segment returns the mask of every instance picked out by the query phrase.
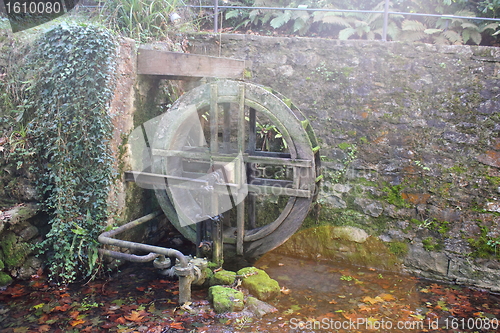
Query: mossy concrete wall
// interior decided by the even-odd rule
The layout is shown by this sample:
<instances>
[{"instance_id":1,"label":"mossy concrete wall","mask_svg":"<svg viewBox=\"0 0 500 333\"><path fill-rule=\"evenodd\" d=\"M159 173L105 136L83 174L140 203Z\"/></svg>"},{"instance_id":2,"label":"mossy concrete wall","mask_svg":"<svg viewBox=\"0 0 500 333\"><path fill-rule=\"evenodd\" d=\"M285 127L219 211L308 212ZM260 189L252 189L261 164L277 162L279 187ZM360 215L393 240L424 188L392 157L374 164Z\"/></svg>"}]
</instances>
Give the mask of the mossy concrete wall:
<instances>
[{"instance_id":1,"label":"mossy concrete wall","mask_svg":"<svg viewBox=\"0 0 500 333\"><path fill-rule=\"evenodd\" d=\"M204 35L190 36L191 53L246 59L249 71L246 80L269 86L290 98L308 116L321 143L322 167L324 177L317 207L305 223L307 227L325 224L354 226L362 229L398 251L409 270L428 277L455 281L499 290L500 270L500 169L500 49L491 47L438 45L369 41L345 41L303 38L282 38L247 35Z\"/></svg>"}]
</instances>

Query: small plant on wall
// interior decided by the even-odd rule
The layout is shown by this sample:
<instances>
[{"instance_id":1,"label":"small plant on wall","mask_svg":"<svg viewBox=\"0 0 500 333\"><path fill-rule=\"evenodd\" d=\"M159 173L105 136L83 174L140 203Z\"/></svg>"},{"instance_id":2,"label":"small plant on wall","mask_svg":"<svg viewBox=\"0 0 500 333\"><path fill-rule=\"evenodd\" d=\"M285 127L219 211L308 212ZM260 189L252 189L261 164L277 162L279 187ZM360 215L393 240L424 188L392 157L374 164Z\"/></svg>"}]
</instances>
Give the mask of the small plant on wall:
<instances>
[{"instance_id":1,"label":"small plant on wall","mask_svg":"<svg viewBox=\"0 0 500 333\"><path fill-rule=\"evenodd\" d=\"M116 48L113 37L106 31L91 26L78 25L74 26L57 26L39 38L28 62L32 84L29 97L34 106L26 116L29 120L28 130L36 160L34 173L38 175L37 186L43 201L44 208L51 216L50 229L44 241L38 245L39 249L49 255L49 266L52 279L64 283L71 282L80 277L91 276L95 273L97 265L97 238L107 218L107 199L112 177L112 155L108 145L112 127L107 108L112 93L111 82Z\"/></svg>"}]
</instances>

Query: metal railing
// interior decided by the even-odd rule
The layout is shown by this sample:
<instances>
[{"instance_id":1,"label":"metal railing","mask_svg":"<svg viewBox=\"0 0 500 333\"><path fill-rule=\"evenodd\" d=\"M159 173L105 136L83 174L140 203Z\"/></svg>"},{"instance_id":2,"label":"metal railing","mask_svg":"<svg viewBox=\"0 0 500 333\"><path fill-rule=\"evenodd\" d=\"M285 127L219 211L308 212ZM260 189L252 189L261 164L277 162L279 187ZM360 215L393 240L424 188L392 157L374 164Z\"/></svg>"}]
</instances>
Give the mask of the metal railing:
<instances>
[{"instance_id":1,"label":"metal railing","mask_svg":"<svg viewBox=\"0 0 500 333\"><path fill-rule=\"evenodd\" d=\"M309 8L303 5L298 6L297 8L275 7L260 7L219 5L219 0L214 0L214 5L201 5L197 6L193 5L189 5L186 7L197 8L213 8L214 16L214 32L219 33L219 27L218 16L221 9L235 9L282 10L297 11L320 12L333 12L356 13L368 13L383 14L384 21L383 22L382 41L387 41L387 31L389 20L389 15L417 16L430 17L435 17L447 19L463 19L489 21L500 21L500 18L492 18L478 17L462 16L443 14L409 13L411 12L399 12L391 11L389 7L390 0L385 0L384 9L379 11L373 10L355 10L339 9L317 8Z\"/></svg>"}]
</instances>

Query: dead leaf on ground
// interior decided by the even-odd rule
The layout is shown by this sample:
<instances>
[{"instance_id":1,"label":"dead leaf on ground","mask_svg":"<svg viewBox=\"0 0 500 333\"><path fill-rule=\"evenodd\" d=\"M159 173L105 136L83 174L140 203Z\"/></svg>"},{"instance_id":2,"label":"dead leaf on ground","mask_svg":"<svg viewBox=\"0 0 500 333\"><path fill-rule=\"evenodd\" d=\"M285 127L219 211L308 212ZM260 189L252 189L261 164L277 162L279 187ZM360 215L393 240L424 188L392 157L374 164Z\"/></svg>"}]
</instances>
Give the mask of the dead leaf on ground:
<instances>
[{"instance_id":1,"label":"dead leaf on ground","mask_svg":"<svg viewBox=\"0 0 500 333\"><path fill-rule=\"evenodd\" d=\"M139 311L132 311L130 315L128 316L124 316L124 318L130 321L137 322L141 322L143 319L144 318L143 312Z\"/></svg>"},{"instance_id":2,"label":"dead leaf on ground","mask_svg":"<svg viewBox=\"0 0 500 333\"><path fill-rule=\"evenodd\" d=\"M74 327L81 324L85 323L85 320L81 319L76 319L78 320L74 320L69 322L72 327Z\"/></svg>"}]
</instances>

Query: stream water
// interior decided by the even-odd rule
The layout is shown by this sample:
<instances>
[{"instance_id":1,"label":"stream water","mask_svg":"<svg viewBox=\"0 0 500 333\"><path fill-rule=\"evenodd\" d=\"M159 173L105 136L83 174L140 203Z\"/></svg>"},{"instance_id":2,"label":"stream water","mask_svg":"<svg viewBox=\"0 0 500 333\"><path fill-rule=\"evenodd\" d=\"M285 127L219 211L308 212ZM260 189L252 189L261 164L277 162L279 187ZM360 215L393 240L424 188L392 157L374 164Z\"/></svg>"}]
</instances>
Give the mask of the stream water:
<instances>
[{"instance_id":1,"label":"stream water","mask_svg":"<svg viewBox=\"0 0 500 333\"><path fill-rule=\"evenodd\" d=\"M479 290L421 280L410 276L351 266L291 258L271 253L259 260L254 266L265 269L271 277L277 280L282 288L282 295L270 303L277 308L277 312L258 319L241 313L215 314L206 300L207 290L193 288L192 304L183 309L178 306L178 283L159 276L151 264L130 264L107 279L84 284L76 284L69 287L57 287L47 284L43 276L35 277L28 283L15 285L0 293L0 332L12 333L23 332L148 332L152 333L199 332L361 332L500 332L500 296Z\"/></svg>"}]
</instances>

